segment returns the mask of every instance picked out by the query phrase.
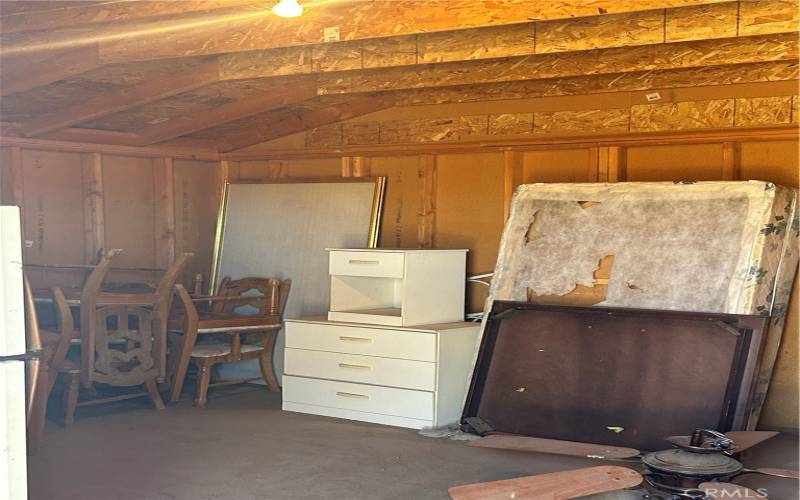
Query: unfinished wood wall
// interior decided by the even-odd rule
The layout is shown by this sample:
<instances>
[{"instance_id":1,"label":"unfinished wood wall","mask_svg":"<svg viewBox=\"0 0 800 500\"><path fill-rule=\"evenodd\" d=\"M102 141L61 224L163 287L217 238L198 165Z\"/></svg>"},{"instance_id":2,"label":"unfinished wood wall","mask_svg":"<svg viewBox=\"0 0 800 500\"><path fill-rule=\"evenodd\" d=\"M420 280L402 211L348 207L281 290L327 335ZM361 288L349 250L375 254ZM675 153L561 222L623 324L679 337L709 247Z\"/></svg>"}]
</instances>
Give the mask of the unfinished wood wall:
<instances>
[{"instance_id":1,"label":"unfinished wood wall","mask_svg":"<svg viewBox=\"0 0 800 500\"><path fill-rule=\"evenodd\" d=\"M120 248L124 251L114 264L110 281L141 280L153 283L161 274L154 270L167 268L177 253L194 252L195 256L184 279L190 281L194 273L209 274L221 181L219 162L143 155L126 155L20 147L0 148L0 201L4 204L15 204L23 207L24 255L25 264L56 265L88 264L92 262L100 249ZM35 286L80 286L86 274L83 270L29 268L28 272Z\"/></svg>"}]
</instances>

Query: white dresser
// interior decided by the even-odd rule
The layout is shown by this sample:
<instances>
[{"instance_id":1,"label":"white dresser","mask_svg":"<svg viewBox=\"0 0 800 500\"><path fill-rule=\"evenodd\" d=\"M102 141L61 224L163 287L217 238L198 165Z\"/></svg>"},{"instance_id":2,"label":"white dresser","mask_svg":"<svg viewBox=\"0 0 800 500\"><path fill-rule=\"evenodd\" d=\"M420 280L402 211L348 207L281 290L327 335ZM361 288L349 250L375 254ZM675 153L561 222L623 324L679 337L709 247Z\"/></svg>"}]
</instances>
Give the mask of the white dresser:
<instances>
[{"instance_id":1,"label":"white dresser","mask_svg":"<svg viewBox=\"0 0 800 500\"><path fill-rule=\"evenodd\" d=\"M340 322L319 318L285 320L286 341L283 383L283 410L293 411L419 429L445 426L459 421L468 386L472 359L477 347L479 328L477 323L454 323L408 327L400 327Z\"/></svg>"}]
</instances>

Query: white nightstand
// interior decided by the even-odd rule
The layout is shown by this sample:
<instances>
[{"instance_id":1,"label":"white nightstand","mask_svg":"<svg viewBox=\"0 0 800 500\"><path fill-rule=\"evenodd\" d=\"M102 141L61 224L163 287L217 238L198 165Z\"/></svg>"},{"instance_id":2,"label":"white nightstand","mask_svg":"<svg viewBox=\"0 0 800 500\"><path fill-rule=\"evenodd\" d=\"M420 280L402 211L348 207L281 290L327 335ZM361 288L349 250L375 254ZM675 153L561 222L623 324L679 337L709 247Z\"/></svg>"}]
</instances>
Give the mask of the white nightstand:
<instances>
[{"instance_id":1,"label":"white nightstand","mask_svg":"<svg viewBox=\"0 0 800 500\"><path fill-rule=\"evenodd\" d=\"M330 253L331 301L328 320L396 326L404 326L461 321L464 317L464 310L467 250L363 249L328 249Z\"/></svg>"}]
</instances>

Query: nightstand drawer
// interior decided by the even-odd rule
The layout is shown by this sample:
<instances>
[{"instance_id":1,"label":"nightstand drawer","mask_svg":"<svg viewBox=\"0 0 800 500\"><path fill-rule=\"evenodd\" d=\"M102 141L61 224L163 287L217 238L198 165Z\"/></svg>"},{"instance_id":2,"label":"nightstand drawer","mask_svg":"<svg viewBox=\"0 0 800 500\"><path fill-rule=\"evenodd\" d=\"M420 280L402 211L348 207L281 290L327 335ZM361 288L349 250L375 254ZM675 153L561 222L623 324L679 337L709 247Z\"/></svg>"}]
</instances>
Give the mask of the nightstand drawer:
<instances>
[{"instance_id":1,"label":"nightstand drawer","mask_svg":"<svg viewBox=\"0 0 800 500\"><path fill-rule=\"evenodd\" d=\"M292 375L396 387L412 389L433 391L435 387L436 364L432 362L417 361L369 356L285 348L284 372L288 375Z\"/></svg>"},{"instance_id":2,"label":"nightstand drawer","mask_svg":"<svg viewBox=\"0 0 800 500\"><path fill-rule=\"evenodd\" d=\"M405 254L400 252L341 251L330 251L330 275L390 278L400 278L404 277Z\"/></svg>"},{"instance_id":3,"label":"nightstand drawer","mask_svg":"<svg viewBox=\"0 0 800 500\"><path fill-rule=\"evenodd\" d=\"M419 391L307 378L284 375L283 380L283 402L306 404L417 419L424 420L432 420L434 404L432 392Z\"/></svg>"},{"instance_id":4,"label":"nightstand drawer","mask_svg":"<svg viewBox=\"0 0 800 500\"><path fill-rule=\"evenodd\" d=\"M403 359L436 362L436 334L416 331L383 329L364 327L347 326L339 324L328 324L297 322L286 321L286 347L292 348Z\"/></svg>"}]
</instances>

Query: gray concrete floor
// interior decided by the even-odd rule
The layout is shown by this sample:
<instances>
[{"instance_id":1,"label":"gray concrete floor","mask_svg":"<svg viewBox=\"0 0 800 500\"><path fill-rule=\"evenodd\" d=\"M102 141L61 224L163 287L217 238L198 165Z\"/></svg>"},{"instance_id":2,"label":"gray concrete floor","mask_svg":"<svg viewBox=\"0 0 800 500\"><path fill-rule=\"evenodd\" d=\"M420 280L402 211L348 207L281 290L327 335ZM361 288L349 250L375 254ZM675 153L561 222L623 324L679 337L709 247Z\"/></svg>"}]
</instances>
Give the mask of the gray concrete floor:
<instances>
[{"instance_id":1,"label":"gray concrete floor","mask_svg":"<svg viewBox=\"0 0 800 500\"><path fill-rule=\"evenodd\" d=\"M131 402L79 412L77 423L68 431L50 423L40 453L30 459L31 500L127 500L366 499L446 499L448 486L599 465L597 460L468 447L465 442L419 437L416 431L280 411L280 396L255 385L213 389L207 409L195 410L188 399L157 413L144 402ZM781 436L748 451L744 461L747 466L798 468L797 437ZM750 487L767 488L772 500L799 499L797 481L753 475L739 480Z\"/></svg>"}]
</instances>

